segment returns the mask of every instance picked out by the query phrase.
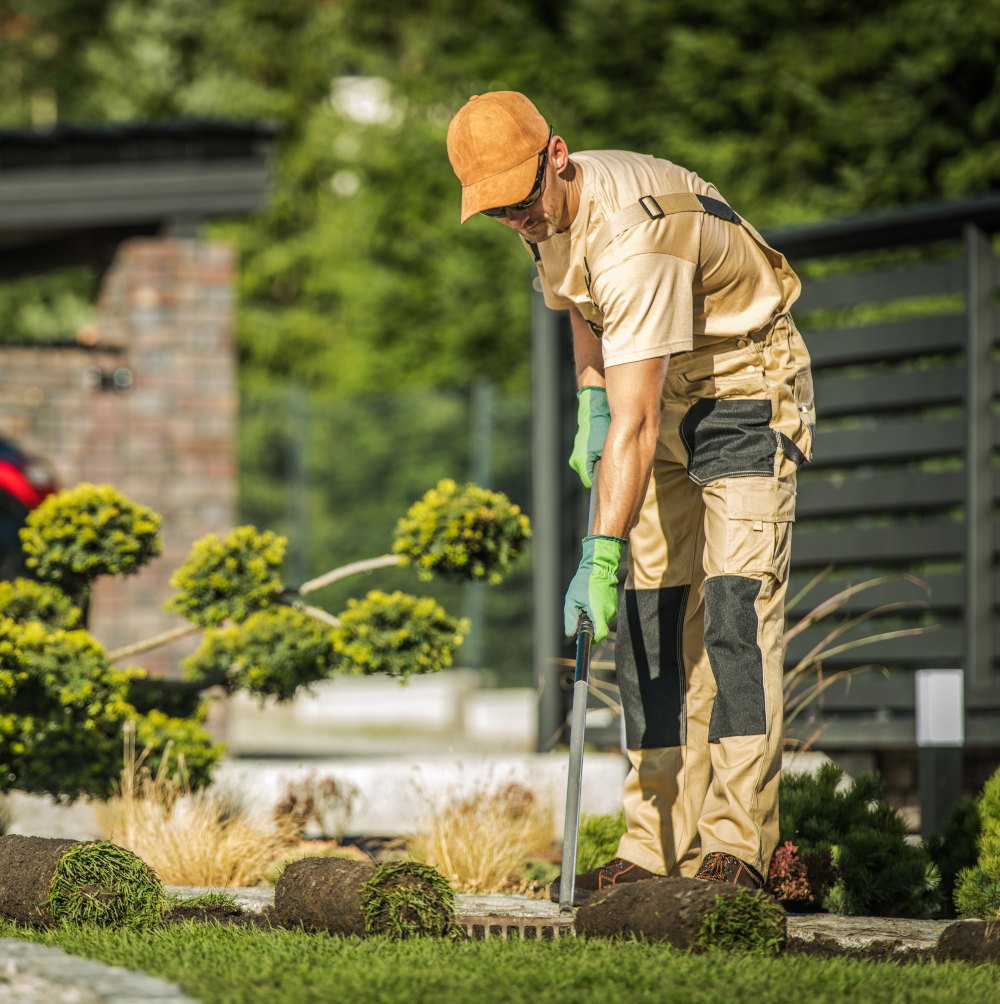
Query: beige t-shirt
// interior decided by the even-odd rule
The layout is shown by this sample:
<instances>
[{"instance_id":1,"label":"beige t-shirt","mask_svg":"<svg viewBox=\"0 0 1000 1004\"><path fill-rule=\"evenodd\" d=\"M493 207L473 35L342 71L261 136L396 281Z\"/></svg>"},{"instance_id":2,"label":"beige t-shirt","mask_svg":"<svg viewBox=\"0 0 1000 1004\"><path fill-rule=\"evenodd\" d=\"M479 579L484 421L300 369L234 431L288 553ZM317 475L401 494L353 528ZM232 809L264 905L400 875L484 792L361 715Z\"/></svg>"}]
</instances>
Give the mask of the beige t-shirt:
<instances>
[{"instance_id":1,"label":"beige t-shirt","mask_svg":"<svg viewBox=\"0 0 1000 1004\"><path fill-rule=\"evenodd\" d=\"M687 192L723 201L717 189L691 172L668 161L630 152L598 151L571 155L582 172L580 208L569 230L537 245L537 265L546 304L554 310L576 307L601 337L605 365L613 365L691 350L696 336L734 337L763 327L776 315L786 312L800 293L800 283L781 255L769 248L749 225L731 222L702 211L673 212L658 219L643 219L615 233L604 225L613 214L638 203L642 197Z\"/></svg>"}]
</instances>

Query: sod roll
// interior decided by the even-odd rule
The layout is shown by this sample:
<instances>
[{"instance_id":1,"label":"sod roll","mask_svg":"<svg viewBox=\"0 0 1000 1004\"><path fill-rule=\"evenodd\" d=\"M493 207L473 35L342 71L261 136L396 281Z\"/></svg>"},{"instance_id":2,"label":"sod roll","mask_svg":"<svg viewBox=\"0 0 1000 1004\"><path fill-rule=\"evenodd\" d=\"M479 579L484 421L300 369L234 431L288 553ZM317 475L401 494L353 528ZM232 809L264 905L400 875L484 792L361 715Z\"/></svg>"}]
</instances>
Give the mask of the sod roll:
<instances>
[{"instance_id":1,"label":"sod roll","mask_svg":"<svg viewBox=\"0 0 1000 1004\"><path fill-rule=\"evenodd\" d=\"M454 895L446 880L432 867L414 862L391 862L376 867L372 862L322 857L300 859L287 865L275 887L275 919L282 926L354 936L380 935L395 939L421 935L455 937L459 930L454 917Z\"/></svg>"},{"instance_id":2,"label":"sod roll","mask_svg":"<svg viewBox=\"0 0 1000 1004\"><path fill-rule=\"evenodd\" d=\"M279 925L292 928L301 926L308 931L326 931L334 934L364 936L365 925L360 903L361 891L366 882L374 876L375 866L372 862L328 857L309 857L292 862L284 870L276 883L274 900L275 918Z\"/></svg>"},{"instance_id":3,"label":"sod roll","mask_svg":"<svg viewBox=\"0 0 1000 1004\"><path fill-rule=\"evenodd\" d=\"M32 836L0 835L0 917L27 925L48 926L57 923L93 923L105 926L143 928L162 921L165 902L162 885L153 871L132 852L108 842L88 842Z\"/></svg>"},{"instance_id":4,"label":"sod roll","mask_svg":"<svg viewBox=\"0 0 1000 1004\"><path fill-rule=\"evenodd\" d=\"M786 938L786 916L784 911L768 894L732 885L678 877L653 879L616 886L594 894L578 909L574 924L577 933L593 937L626 938L666 942L682 949L702 950L713 947L771 953L780 950Z\"/></svg>"}]
</instances>

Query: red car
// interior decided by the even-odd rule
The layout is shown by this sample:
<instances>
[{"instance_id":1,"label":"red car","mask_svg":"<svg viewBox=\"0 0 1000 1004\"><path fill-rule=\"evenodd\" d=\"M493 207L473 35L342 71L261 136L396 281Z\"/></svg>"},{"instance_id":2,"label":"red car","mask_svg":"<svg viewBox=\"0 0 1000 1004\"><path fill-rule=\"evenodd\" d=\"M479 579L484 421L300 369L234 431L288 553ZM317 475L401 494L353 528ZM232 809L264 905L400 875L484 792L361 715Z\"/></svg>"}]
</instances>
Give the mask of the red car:
<instances>
[{"instance_id":1,"label":"red car","mask_svg":"<svg viewBox=\"0 0 1000 1004\"><path fill-rule=\"evenodd\" d=\"M23 573L23 560L18 532L29 512L47 496L56 490L55 478L45 463L24 453L10 441L0 438L0 579L12 579Z\"/></svg>"}]
</instances>

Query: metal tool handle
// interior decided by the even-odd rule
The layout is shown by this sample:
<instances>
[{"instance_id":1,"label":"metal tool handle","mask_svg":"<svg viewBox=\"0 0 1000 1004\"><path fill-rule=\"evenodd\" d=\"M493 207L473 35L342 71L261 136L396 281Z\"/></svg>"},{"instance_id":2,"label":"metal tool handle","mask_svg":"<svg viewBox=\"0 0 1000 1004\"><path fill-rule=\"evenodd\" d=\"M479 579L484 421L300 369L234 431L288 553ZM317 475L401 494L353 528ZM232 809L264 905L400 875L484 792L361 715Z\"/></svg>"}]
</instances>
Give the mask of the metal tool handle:
<instances>
[{"instance_id":1,"label":"metal tool handle","mask_svg":"<svg viewBox=\"0 0 1000 1004\"><path fill-rule=\"evenodd\" d=\"M589 617L582 615L578 625L577 646L570 733L570 743L559 902L560 912L572 912L575 890L575 872L578 843L582 786L582 768L590 672L590 659L594 629ZM598 460L593 473L588 518L588 532L592 533L596 523L598 496L598 479L600 464Z\"/></svg>"}]
</instances>

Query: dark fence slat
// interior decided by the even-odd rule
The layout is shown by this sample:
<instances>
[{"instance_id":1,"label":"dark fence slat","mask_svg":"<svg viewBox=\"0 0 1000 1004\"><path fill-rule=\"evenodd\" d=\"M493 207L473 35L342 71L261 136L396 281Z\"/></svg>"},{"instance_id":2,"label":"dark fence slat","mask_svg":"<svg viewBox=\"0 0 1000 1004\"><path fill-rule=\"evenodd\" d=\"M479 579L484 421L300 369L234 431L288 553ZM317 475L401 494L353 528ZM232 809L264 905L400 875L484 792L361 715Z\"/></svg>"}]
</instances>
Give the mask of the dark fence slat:
<instances>
[{"instance_id":1,"label":"dark fence slat","mask_svg":"<svg viewBox=\"0 0 1000 1004\"><path fill-rule=\"evenodd\" d=\"M837 481L814 479L800 485L797 498L797 519L868 513L928 511L961 505L964 501L965 483L964 471L938 473L920 472L869 477L856 477Z\"/></svg>"},{"instance_id":2,"label":"dark fence slat","mask_svg":"<svg viewBox=\"0 0 1000 1004\"><path fill-rule=\"evenodd\" d=\"M796 567L800 569L810 566L845 565L903 564L932 559L958 559L962 558L965 538L963 525L954 523L928 522L914 525L890 525L861 529L849 529L830 531L799 532L801 528L796 528L793 547Z\"/></svg>"},{"instance_id":3,"label":"dark fence slat","mask_svg":"<svg viewBox=\"0 0 1000 1004\"><path fill-rule=\"evenodd\" d=\"M845 465L855 466L860 463L875 465L896 462L911 461L960 453L964 446L966 431L964 419L959 417L938 421L922 420L883 422L861 428L837 429L824 429L823 414L820 413L814 457L806 471Z\"/></svg>"},{"instance_id":4,"label":"dark fence slat","mask_svg":"<svg viewBox=\"0 0 1000 1004\"><path fill-rule=\"evenodd\" d=\"M964 365L949 365L927 370L903 372L888 370L876 375L852 378L821 376L815 380L815 400L818 413L830 417L905 409L912 409L953 403L964 399L966 378Z\"/></svg>"},{"instance_id":5,"label":"dark fence slat","mask_svg":"<svg viewBox=\"0 0 1000 1004\"><path fill-rule=\"evenodd\" d=\"M856 328L838 329L805 330L803 334L816 372L828 367L913 357L924 355L960 351L964 348L966 329L966 318L961 314L917 318Z\"/></svg>"},{"instance_id":6,"label":"dark fence slat","mask_svg":"<svg viewBox=\"0 0 1000 1004\"><path fill-rule=\"evenodd\" d=\"M817 309L883 302L910 297L944 294L964 289L965 278L964 265L960 258L905 268L847 275L827 280L815 280L804 283L801 297L792 308L796 316Z\"/></svg>"}]
</instances>

